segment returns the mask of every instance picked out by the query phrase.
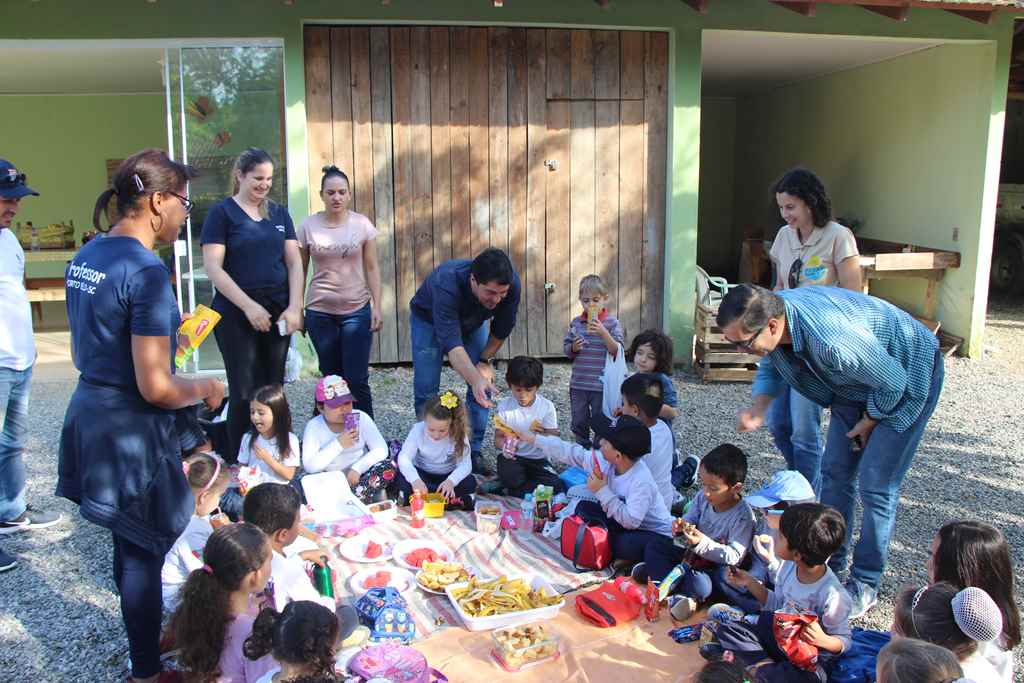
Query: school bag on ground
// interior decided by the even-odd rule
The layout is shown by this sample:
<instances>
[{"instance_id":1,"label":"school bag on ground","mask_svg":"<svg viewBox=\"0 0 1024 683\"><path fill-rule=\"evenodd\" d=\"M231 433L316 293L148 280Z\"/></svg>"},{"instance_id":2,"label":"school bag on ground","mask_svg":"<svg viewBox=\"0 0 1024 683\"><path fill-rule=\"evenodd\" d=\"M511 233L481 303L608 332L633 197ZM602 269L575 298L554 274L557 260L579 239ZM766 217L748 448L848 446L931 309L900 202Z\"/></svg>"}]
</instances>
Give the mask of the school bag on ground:
<instances>
[{"instance_id":1,"label":"school bag on ground","mask_svg":"<svg viewBox=\"0 0 1024 683\"><path fill-rule=\"evenodd\" d=\"M430 668L424 656L419 652L411 647L390 643L386 643L369 647L356 654L348 663L348 670L362 681L367 681L374 678L413 683L446 683L448 679L440 672L435 669Z\"/></svg>"},{"instance_id":2,"label":"school bag on ground","mask_svg":"<svg viewBox=\"0 0 1024 683\"><path fill-rule=\"evenodd\" d=\"M578 515L572 515L562 521L560 544L561 553L565 558L570 560L577 571L599 570L608 567L612 560L610 539L607 528L601 524L588 522Z\"/></svg>"},{"instance_id":3,"label":"school bag on ground","mask_svg":"<svg viewBox=\"0 0 1024 683\"><path fill-rule=\"evenodd\" d=\"M592 624L604 628L612 627L626 623L638 617L641 609L640 603L628 596L613 581L608 581L595 589L576 596L575 606L580 615Z\"/></svg>"},{"instance_id":4,"label":"school bag on ground","mask_svg":"<svg viewBox=\"0 0 1024 683\"><path fill-rule=\"evenodd\" d=\"M398 591L390 587L370 588L356 603L355 608L361 623L371 630L371 641L380 642L395 640L407 644L414 639L416 631L415 623L407 609L407 602Z\"/></svg>"}]
</instances>

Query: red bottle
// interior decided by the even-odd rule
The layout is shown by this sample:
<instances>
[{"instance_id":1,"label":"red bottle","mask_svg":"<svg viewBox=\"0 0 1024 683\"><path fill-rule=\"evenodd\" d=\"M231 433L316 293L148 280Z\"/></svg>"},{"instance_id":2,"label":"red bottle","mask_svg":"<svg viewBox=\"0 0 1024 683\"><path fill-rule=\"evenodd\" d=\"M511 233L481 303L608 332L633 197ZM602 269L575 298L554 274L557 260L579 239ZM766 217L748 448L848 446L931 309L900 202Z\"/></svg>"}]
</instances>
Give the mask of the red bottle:
<instances>
[{"instance_id":1,"label":"red bottle","mask_svg":"<svg viewBox=\"0 0 1024 683\"><path fill-rule=\"evenodd\" d=\"M425 516L423 495L419 490L415 490L410 500L411 524L412 528L421 528L425 526Z\"/></svg>"},{"instance_id":2,"label":"red bottle","mask_svg":"<svg viewBox=\"0 0 1024 683\"><path fill-rule=\"evenodd\" d=\"M652 579L648 579L646 590L646 601L644 604L644 611L646 619L651 622L657 621L660 615L660 606L658 585L654 583Z\"/></svg>"},{"instance_id":3,"label":"red bottle","mask_svg":"<svg viewBox=\"0 0 1024 683\"><path fill-rule=\"evenodd\" d=\"M647 600L646 592L645 588L636 583L628 577L620 576L613 581L614 585L616 585L622 593L635 602L640 605L645 605Z\"/></svg>"}]
</instances>

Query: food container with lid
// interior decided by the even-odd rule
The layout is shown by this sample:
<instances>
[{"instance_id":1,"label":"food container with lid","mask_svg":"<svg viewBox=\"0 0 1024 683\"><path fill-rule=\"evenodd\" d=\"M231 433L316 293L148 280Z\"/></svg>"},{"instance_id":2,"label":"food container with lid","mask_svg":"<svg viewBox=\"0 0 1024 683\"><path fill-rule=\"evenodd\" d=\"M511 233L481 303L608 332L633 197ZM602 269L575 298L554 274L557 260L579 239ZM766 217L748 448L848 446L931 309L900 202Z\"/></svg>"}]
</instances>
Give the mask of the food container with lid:
<instances>
[{"instance_id":1,"label":"food container with lid","mask_svg":"<svg viewBox=\"0 0 1024 683\"><path fill-rule=\"evenodd\" d=\"M559 637L548 627L538 623L531 623L525 625L495 629L492 633L493 646L491 654L494 661L506 671L517 672L557 658L559 654Z\"/></svg>"}]
</instances>

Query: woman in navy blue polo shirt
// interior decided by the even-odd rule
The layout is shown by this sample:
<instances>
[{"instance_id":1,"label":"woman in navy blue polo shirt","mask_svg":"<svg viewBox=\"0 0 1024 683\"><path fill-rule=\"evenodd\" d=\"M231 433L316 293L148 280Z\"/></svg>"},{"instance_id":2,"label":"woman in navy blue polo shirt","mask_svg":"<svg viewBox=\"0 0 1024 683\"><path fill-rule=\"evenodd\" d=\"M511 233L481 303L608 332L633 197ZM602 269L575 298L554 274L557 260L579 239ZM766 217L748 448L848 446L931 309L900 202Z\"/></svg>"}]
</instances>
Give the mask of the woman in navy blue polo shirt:
<instances>
[{"instance_id":1,"label":"woman in navy blue polo shirt","mask_svg":"<svg viewBox=\"0 0 1024 683\"><path fill-rule=\"evenodd\" d=\"M113 577L118 588L135 681L155 681L160 671L159 645L162 607L161 572L165 555L186 526L194 510L193 498L182 468L181 451L175 425L175 410L202 401L213 410L223 401L224 387L217 379L181 379L172 372L179 316L167 268L152 250L156 242L173 243L192 205L184 195L195 170L170 160L163 151L148 148L126 159L115 174L112 187L99 196L94 213L94 226L101 231L99 216L116 196L118 221L103 239L93 239L80 250L66 270L66 297L74 363L81 374L66 414L61 436L57 494L79 504L83 518L113 531Z\"/></svg>"},{"instance_id":2,"label":"woman in navy blue polo shirt","mask_svg":"<svg viewBox=\"0 0 1024 683\"><path fill-rule=\"evenodd\" d=\"M227 448L224 455L234 462L243 435L250 427L249 402L256 390L265 385L282 383L290 336L302 327L303 268L293 223L286 209L267 198L273 181L274 164L270 155L262 149L249 148L239 156L234 168L234 194L212 207L203 225L201 239L205 268L217 291L211 306L223 316L214 333L223 357L230 391L227 425ZM279 330L281 320L286 328Z\"/></svg>"}]
</instances>

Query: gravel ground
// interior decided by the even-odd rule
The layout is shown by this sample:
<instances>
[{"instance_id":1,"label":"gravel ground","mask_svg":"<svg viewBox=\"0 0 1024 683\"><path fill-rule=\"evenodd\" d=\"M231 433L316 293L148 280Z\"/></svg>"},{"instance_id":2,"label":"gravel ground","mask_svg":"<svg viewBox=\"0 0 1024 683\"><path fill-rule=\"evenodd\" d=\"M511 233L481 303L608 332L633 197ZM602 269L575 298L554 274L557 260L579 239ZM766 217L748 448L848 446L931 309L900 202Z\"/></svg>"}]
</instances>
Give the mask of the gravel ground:
<instances>
[{"instance_id":1,"label":"gravel ground","mask_svg":"<svg viewBox=\"0 0 1024 683\"><path fill-rule=\"evenodd\" d=\"M984 358L978 361L948 360L945 390L904 486L888 570L881 589L880 604L858 625L887 630L892 618L891 604L900 586L925 579L925 563L932 535L944 521L957 518L982 518L1001 526L1015 550L1024 546L1024 450L1021 446L1024 414L1020 398L1024 393L1024 305L993 304ZM59 428L74 383L69 381L36 381L33 391L30 436L27 451L30 501L59 508L66 515L62 523L50 529L4 538L3 547L20 558L19 568L0 575L0 681L123 680L127 653L116 594L112 591L110 534L80 518L74 505L53 498ZM687 452L703 453L725 440L739 444L752 456L747 488L754 489L783 464L764 431L742 436L734 432L734 414L749 398L749 385L703 384L681 371L675 375L682 415L676 422L677 440ZM371 374L379 425L387 438L402 438L412 425L410 368L375 369ZM568 433L568 364L548 363L544 394L557 403L565 437ZM287 387L298 428L310 413L314 380L303 380ZM1024 585L1024 573L1018 549L1016 568L1017 585ZM458 388L450 369L443 380L447 387ZM1016 670L1024 670L1024 659L1018 651Z\"/></svg>"}]
</instances>

